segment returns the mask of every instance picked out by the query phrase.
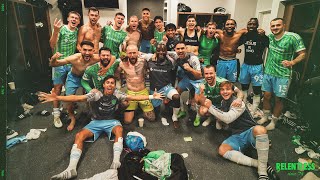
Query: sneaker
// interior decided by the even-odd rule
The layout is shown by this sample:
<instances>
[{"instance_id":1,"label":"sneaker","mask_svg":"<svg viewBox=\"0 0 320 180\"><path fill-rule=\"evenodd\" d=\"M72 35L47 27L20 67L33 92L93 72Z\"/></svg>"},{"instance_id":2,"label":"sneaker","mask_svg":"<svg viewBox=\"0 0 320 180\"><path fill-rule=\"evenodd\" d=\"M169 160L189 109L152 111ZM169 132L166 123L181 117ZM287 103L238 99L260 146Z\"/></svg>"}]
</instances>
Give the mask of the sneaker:
<instances>
[{"instance_id":1,"label":"sneaker","mask_svg":"<svg viewBox=\"0 0 320 180\"><path fill-rule=\"evenodd\" d=\"M267 165L267 170L268 178L271 180L279 180L279 178L275 170L268 164Z\"/></svg>"},{"instance_id":2,"label":"sneaker","mask_svg":"<svg viewBox=\"0 0 320 180\"><path fill-rule=\"evenodd\" d=\"M209 118L205 120L202 124L202 126L206 127L206 126L210 125L211 121L211 119Z\"/></svg>"},{"instance_id":3,"label":"sneaker","mask_svg":"<svg viewBox=\"0 0 320 180\"><path fill-rule=\"evenodd\" d=\"M268 121L268 117L267 119L264 115L260 120L257 121L258 124L261 125Z\"/></svg>"},{"instance_id":4,"label":"sneaker","mask_svg":"<svg viewBox=\"0 0 320 180\"><path fill-rule=\"evenodd\" d=\"M161 120L161 121L164 126L168 126L170 124L168 123L166 118L162 117Z\"/></svg>"},{"instance_id":5,"label":"sneaker","mask_svg":"<svg viewBox=\"0 0 320 180\"><path fill-rule=\"evenodd\" d=\"M15 131L7 127L6 131L7 130L6 140L7 139L8 140L14 137L18 136L18 133Z\"/></svg>"},{"instance_id":6,"label":"sneaker","mask_svg":"<svg viewBox=\"0 0 320 180\"><path fill-rule=\"evenodd\" d=\"M200 117L196 117L193 123L194 126L197 127L200 125Z\"/></svg>"},{"instance_id":7,"label":"sneaker","mask_svg":"<svg viewBox=\"0 0 320 180\"><path fill-rule=\"evenodd\" d=\"M216 128L217 130L221 130L222 129L222 125L221 124L217 119L216 124Z\"/></svg>"},{"instance_id":8,"label":"sneaker","mask_svg":"<svg viewBox=\"0 0 320 180\"><path fill-rule=\"evenodd\" d=\"M275 124L274 120L271 120L271 121L266 127L267 130L274 130L275 128Z\"/></svg>"},{"instance_id":9,"label":"sneaker","mask_svg":"<svg viewBox=\"0 0 320 180\"><path fill-rule=\"evenodd\" d=\"M186 117L186 111L184 111L180 110L177 116L178 119Z\"/></svg>"},{"instance_id":10,"label":"sneaker","mask_svg":"<svg viewBox=\"0 0 320 180\"><path fill-rule=\"evenodd\" d=\"M61 128L63 125L61 121L60 117L54 117L54 126L57 128Z\"/></svg>"}]
</instances>

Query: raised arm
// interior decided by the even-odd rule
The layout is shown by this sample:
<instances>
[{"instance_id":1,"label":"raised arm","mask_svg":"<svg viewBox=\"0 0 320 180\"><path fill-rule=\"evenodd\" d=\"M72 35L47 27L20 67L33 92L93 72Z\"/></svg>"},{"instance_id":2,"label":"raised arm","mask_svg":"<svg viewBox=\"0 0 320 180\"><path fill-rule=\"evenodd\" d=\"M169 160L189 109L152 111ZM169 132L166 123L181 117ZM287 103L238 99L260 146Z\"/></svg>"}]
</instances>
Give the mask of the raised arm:
<instances>
[{"instance_id":1,"label":"raised arm","mask_svg":"<svg viewBox=\"0 0 320 180\"><path fill-rule=\"evenodd\" d=\"M51 36L49 41L50 45L50 46L53 50L58 40L60 30L63 25L60 18L58 21L57 18L54 21L54 28L52 36Z\"/></svg>"},{"instance_id":2,"label":"raised arm","mask_svg":"<svg viewBox=\"0 0 320 180\"><path fill-rule=\"evenodd\" d=\"M81 46L80 45L84 38L86 31L84 27L85 26L81 26L80 30L79 28L78 36L77 45L77 49L80 53L81 49Z\"/></svg>"},{"instance_id":3,"label":"raised arm","mask_svg":"<svg viewBox=\"0 0 320 180\"><path fill-rule=\"evenodd\" d=\"M73 102L77 102L86 101L88 97L87 95L77 95L61 96L57 96L52 88L51 94L46 93L42 92L38 95L39 99L43 103L54 101L58 101Z\"/></svg>"},{"instance_id":4,"label":"raised arm","mask_svg":"<svg viewBox=\"0 0 320 180\"><path fill-rule=\"evenodd\" d=\"M58 52L56 52L51 58L49 62L49 65L52 67L62 66L68 64L72 64L72 61L74 61L78 59L79 57L79 53L72 55L60 60L57 60L58 58L62 56L62 54Z\"/></svg>"}]
</instances>

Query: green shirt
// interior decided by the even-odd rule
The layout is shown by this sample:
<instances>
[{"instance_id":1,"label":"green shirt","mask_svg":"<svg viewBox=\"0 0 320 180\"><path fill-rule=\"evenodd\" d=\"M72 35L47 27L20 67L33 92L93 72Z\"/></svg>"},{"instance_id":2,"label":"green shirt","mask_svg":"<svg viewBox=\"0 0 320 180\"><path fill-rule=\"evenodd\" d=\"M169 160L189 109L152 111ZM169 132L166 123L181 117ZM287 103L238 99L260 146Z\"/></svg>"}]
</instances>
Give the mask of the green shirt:
<instances>
[{"instance_id":1,"label":"green shirt","mask_svg":"<svg viewBox=\"0 0 320 180\"><path fill-rule=\"evenodd\" d=\"M119 58L119 52L120 54L119 48L120 46L123 42L124 41L127 34L125 31L121 30L114 30L112 26L105 26L104 28L103 26L101 37L104 44L104 47L107 47L111 49L111 53L117 58Z\"/></svg>"},{"instance_id":2,"label":"green shirt","mask_svg":"<svg viewBox=\"0 0 320 180\"><path fill-rule=\"evenodd\" d=\"M75 54L77 42L78 32L78 28L77 28L73 31L70 30L67 25L63 25L60 30L57 43L54 49L54 53L59 52L63 55L58 59L63 59L71 55Z\"/></svg>"},{"instance_id":3,"label":"green shirt","mask_svg":"<svg viewBox=\"0 0 320 180\"><path fill-rule=\"evenodd\" d=\"M92 84L93 86L93 87L103 92L103 81L106 76L110 75L114 75L115 72L120 62L121 61L116 60L114 63L108 70L104 75L98 75L98 71L100 70L100 63L97 63L93 65L86 69L82 77L81 83L82 85L86 91L86 92L90 92L92 89L93 88L89 85Z\"/></svg>"},{"instance_id":4,"label":"green shirt","mask_svg":"<svg viewBox=\"0 0 320 180\"><path fill-rule=\"evenodd\" d=\"M163 40L163 36L164 36L166 32L165 31L161 32L160 32L156 29L154 32L154 39L156 40L156 44L157 44L161 41ZM151 52L154 53L156 52L156 46L152 45L151 48Z\"/></svg>"},{"instance_id":5,"label":"green shirt","mask_svg":"<svg viewBox=\"0 0 320 180\"><path fill-rule=\"evenodd\" d=\"M212 101L212 104L216 106L220 106L221 100L222 100L220 94L220 84L225 81L227 81L227 79L221 78L217 76L216 77L216 82L214 86L211 86L204 80L203 84L205 85L204 93L205 97Z\"/></svg>"},{"instance_id":6,"label":"green shirt","mask_svg":"<svg viewBox=\"0 0 320 180\"><path fill-rule=\"evenodd\" d=\"M210 63L211 56L215 47L217 47L218 43L218 39L214 38L210 39L205 35L201 35L199 42L199 56L198 54L199 59L201 58L205 59L204 60L203 64L205 65L209 65Z\"/></svg>"},{"instance_id":7,"label":"green shirt","mask_svg":"<svg viewBox=\"0 0 320 180\"><path fill-rule=\"evenodd\" d=\"M278 77L290 77L291 72L291 68L284 67L282 64L282 61L287 60L292 61L294 58L295 53L305 49L305 47L301 37L298 34L290 32L285 32L283 36L279 39L277 40L273 34L268 35L270 41L267 58L266 62L265 73L268 74Z\"/></svg>"}]
</instances>

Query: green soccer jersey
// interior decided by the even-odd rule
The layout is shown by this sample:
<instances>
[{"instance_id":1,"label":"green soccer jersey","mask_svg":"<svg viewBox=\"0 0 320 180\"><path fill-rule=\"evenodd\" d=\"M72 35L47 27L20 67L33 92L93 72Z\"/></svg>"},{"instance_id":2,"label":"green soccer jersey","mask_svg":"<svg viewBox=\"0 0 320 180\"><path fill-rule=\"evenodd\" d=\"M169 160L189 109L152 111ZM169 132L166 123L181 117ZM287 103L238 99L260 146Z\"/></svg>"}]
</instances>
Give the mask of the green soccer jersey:
<instances>
[{"instance_id":1,"label":"green soccer jersey","mask_svg":"<svg viewBox=\"0 0 320 180\"><path fill-rule=\"evenodd\" d=\"M207 38L207 36L206 35L202 35L200 38L199 42L199 59L201 58L205 59L204 60L203 64L205 65L209 65L210 63L211 56L213 52L213 49L218 46L218 39L215 38L211 39Z\"/></svg>"},{"instance_id":2,"label":"green soccer jersey","mask_svg":"<svg viewBox=\"0 0 320 180\"><path fill-rule=\"evenodd\" d=\"M111 49L111 53L117 58L119 58L119 52L120 54L119 48L121 44L122 44L125 39L127 35L127 34L125 31L121 30L113 30L115 29L111 26L105 26L104 28L103 26L102 33L101 38L102 38L104 45L104 47L107 47Z\"/></svg>"},{"instance_id":3,"label":"green soccer jersey","mask_svg":"<svg viewBox=\"0 0 320 180\"><path fill-rule=\"evenodd\" d=\"M84 88L87 91L85 92L90 92L92 89L93 88L89 85L92 84L93 86L93 87L103 92L103 81L106 76L110 75L114 75L115 72L120 62L119 60L116 60L114 63L108 70L104 75L98 75L98 71L100 70L100 63L97 63L93 65L86 69L83 75L81 83Z\"/></svg>"},{"instance_id":4,"label":"green soccer jersey","mask_svg":"<svg viewBox=\"0 0 320 180\"><path fill-rule=\"evenodd\" d=\"M210 99L215 106L219 106L222 99L221 100L220 91L220 84L225 81L227 81L226 79L222 78L216 76L216 82L214 86L211 86L204 80L203 84L205 85L204 94L206 98Z\"/></svg>"},{"instance_id":5,"label":"green soccer jersey","mask_svg":"<svg viewBox=\"0 0 320 180\"><path fill-rule=\"evenodd\" d=\"M294 57L295 53L305 49L305 47L301 37L298 34L290 32L285 32L283 36L279 39L277 40L273 34L268 35L270 41L269 46L267 58L266 62L265 73L268 74L278 77L290 77L291 72L291 68L284 67L282 64L282 60L287 60L291 61Z\"/></svg>"},{"instance_id":6,"label":"green soccer jersey","mask_svg":"<svg viewBox=\"0 0 320 180\"><path fill-rule=\"evenodd\" d=\"M58 59L63 59L71 55L75 54L77 42L78 32L78 28L77 28L73 31L70 30L67 25L65 25L61 27L59 34L57 43L54 49L54 54L55 52L59 52L63 55Z\"/></svg>"},{"instance_id":7,"label":"green soccer jersey","mask_svg":"<svg viewBox=\"0 0 320 180\"><path fill-rule=\"evenodd\" d=\"M154 32L154 39L156 40L156 44L163 40L163 36L165 35L165 31L161 32L160 32L156 29ZM151 48L151 52L154 53L156 52L156 46L152 45Z\"/></svg>"}]
</instances>

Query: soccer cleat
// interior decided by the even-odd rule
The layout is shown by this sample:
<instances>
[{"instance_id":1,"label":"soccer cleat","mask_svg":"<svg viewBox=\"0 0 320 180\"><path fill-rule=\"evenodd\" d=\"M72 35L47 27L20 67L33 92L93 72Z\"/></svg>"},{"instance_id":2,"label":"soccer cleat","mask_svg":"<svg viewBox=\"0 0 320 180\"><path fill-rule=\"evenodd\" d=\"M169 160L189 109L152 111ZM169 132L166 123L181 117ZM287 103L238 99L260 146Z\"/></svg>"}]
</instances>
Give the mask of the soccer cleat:
<instances>
[{"instance_id":1,"label":"soccer cleat","mask_svg":"<svg viewBox=\"0 0 320 180\"><path fill-rule=\"evenodd\" d=\"M259 175L259 176L258 180L269 180L268 176L266 175Z\"/></svg>"},{"instance_id":2,"label":"soccer cleat","mask_svg":"<svg viewBox=\"0 0 320 180\"><path fill-rule=\"evenodd\" d=\"M186 111L184 111L180 110L177 116L178 119L183 118L186 116Z\"/></svg>"},{"instance_id":3,"label":"soccer cleat","mask_svg":"<svg viewBox=\"0 0 320 180\"><path fill-rule=\"evenodd\" d=\"M57 128L61 128L63 125L61 121L60 117L54 117L54 126Z\"/></svg>"},{"instance_id":4,"label":"soccer cleat","mask_svg":"<svg viewBox=\"0 0 320 180\"><path fill-rule=\"evenodd\" d=\"M51 177L51 180L65 180L70 179L77 176L77 171L74 169L66 169L65 171L61 172L61 173Z\"/></svg>"},{"instance_id":5,"label":"soccer cleat","mask_svg":"<svg viewBox=\"0 0 320 180\"><path fill-rule=\"evenodd\" d=\"M267 165L267 173L270 180L279 180L279 178L275 170L268 164Z\"/></svg>"},{"instance_id":6,"label":"soccer cleat","mask_svg":"<svg viewBox=\"0 0 320 180\"><path fill-rule=\"evenodd\" d=\"M212 120L209 118L205 120L202 124L202 126L206 127L206 126L210 125L210 124Z\"/></svg>"},{"instance_id":7,"label":"soccer cleat","mask_svg":"<svg viewBox=\"0 0 320 180\"><path fill-rule=\"evenodd\" d=\"M18 133L15 131L7 127L7 132L6 139L8 140L14 137L18 136Z\"/></svg>"},{"instance_id":8,"label":"soccer cleat","mask_svg":"<svg viewBox=\"0 0 320 180\"><path fill-rule=\"evenodd\" d=\"M200 117L197 116L194 121L193 123L195 127L198 127L200 124Z\"/></svg>"}]
</instances>

